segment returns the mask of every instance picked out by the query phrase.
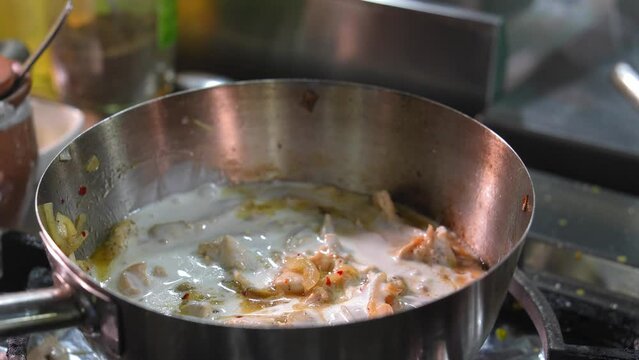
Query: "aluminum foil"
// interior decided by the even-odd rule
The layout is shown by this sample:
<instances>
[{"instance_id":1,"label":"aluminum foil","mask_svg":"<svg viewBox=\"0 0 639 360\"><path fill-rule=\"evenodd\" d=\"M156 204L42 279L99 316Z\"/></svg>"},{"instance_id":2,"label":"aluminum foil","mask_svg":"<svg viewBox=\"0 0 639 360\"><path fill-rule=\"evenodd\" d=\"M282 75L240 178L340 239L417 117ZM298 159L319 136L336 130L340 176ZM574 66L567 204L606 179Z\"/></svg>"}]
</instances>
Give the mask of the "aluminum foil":
<instances>
[{"instance_id":1,"label":"aluminum foil","mask_svg":"<svg viewBox=\"0 0 639 360\"><path fill-rule=\"evenodd\" d=\"M27 360L108 360L108 357L94 348L87 340L81 331L76 328L70 328L51 332L39 333L31 335L27 347Z\"/></svg>"},{"instance_id":2,"label":"aluminum foil","mask_svg":"<svg viewBox=\"0 0 639 360\"><path fill-rule=\"evenodd\" d=\"M496 327L483 345L476 359L479 360L543 360L544 357L540 339L538 334L523 332L516 326L503 324L503 325Z\"/></svg>"}]
</instances>

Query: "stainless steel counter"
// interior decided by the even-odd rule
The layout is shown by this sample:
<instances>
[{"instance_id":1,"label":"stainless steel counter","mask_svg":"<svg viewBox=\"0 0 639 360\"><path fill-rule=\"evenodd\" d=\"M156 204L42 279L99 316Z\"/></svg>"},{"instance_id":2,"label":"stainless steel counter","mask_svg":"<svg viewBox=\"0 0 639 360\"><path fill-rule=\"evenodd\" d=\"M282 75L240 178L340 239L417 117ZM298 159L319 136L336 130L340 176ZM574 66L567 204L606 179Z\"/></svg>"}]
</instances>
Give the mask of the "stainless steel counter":
<instances>
[{"instance_id":1,"label":"stainless steel counter","mask_svg":"<svg viewBox=\"0 0 639 360\"><path fill-rule=\"evenodd\" d=\"M501 21L499 17L475 11L413 0L285 0L271 1L233 0L194 0L180 3L180 38L178 42L178 66L180 70L202 70L239 79L293 77L335 79L381 85L420 94L445 103L471 114L475 114L489 103L499 85L500 62L501 40Z\"/></svg>"}]
</instances>

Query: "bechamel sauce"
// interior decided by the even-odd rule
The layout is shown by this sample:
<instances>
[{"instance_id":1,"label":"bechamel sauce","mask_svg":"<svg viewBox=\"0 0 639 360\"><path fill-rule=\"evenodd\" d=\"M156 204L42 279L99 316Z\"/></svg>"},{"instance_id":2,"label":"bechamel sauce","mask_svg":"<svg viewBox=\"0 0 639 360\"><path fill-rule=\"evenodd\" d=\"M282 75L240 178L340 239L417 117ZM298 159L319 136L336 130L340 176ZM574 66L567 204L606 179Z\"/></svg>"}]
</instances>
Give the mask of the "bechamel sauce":
<instances>
[{"instance_id":1,"label":"bechamel sauce","mask_svg":"<svg viewBox=\"0 0 639 360\"><path fill-rule=\"evenodd\" d=\"M372 203L370 197L330 187L303 183L272 182L227 186L207 184L189 192L173 195L135 211L127 218L135 222L135 230L127 239L127 250L112 261L108 278L102 279L102 285L117 291L120 273L129 265L144 262L147 266L149 283L135 299L146 306L168 314L178 314L184 293L175 288L186 281L210 298L214 310L206 318L216 321L254 325L274 325L299 324L332 324L364 319L371 316L369 306L385 276L402 278L406 288L393 303L393 311L414 307L445 295L468 283L482 273L475 268L451 267L433 263L401 259L396 255L398 249L423 230L386 218L381 210ZM305 296L278 295L272 306L247 307L246 297L229 285L238 273L254 288L268 288L283 269L283 263L287 256L310 255L328 246L339 255L349 258L347 262L359 271L359 277L345 284L341 290L335 292L331 303L318 306L304 306ZM224 269L219 263L207 261L196 252L200 243L208 242L228 234L245 250L246 263L253 264L244 270ZM331 244L327 244L325 213L329 213L334 232ZM161 266L167 272L165 277L151 275L151 268ZM282 320L288 314L302 311L301 315ZM325 286L323 276L317 284Z\"/></svg>"}]
</instances>

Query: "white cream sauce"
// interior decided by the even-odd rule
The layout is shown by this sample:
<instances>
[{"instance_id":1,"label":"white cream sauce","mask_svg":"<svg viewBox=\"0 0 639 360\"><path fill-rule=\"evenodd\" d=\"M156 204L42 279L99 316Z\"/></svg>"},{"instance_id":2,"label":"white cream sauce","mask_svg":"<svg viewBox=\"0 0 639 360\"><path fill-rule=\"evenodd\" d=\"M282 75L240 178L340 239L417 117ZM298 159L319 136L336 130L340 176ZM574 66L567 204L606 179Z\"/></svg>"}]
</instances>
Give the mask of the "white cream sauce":
<instances>
[{"instance_id":1,"label":"white cream sauce","mask_svg":"<svg viewBox=\"0 0 639 360\"><path fill-rule=\"evenodd\" d=\"M454 268L433 261L425 262L397 257L398 249L425 231L388 217L365 195L357 194L330 187L301 183L271 182L228 186L207 184L189 192L173 195L135 211L128 218L134 222L136 229L127 239L128 248L112 262L108 278L103 281L104 286L119 292L119 275L131 264L143 262L147 265L148 283L135 298L146 306L168 314L175 314L191 299L182 300L186 292L176 290L176 286L188 282L208 298L192 300L209 303L203 317L216 321L249 325L324 324L342 323L377 316L371 312L371 303L379 302L382 306L386 295L381 289L393 276L402 279L407 288L389 305L394 312L417 306L448 294L480 275L476 269ZM285 258L301 255L309 257L318 251L330 252L343 258L359 272L359 276L333 292L330 303L308 306L303 302L307 295L278 294L269 298L275 305L264 307L246 306L247 302L263 300L257 299L247 300L233 280L240 277L254 289L272 288L274 280L283 271ZM198 251L199 244L213 241L225 235L231 236L235 256L222 262L204 258ZM157 265L166 271L166 276L154 276L151 271ZM325 271L317 284L332 290L326 283ZM331 214L327 225L325 213Z\"/></svg>"}]
</instances>

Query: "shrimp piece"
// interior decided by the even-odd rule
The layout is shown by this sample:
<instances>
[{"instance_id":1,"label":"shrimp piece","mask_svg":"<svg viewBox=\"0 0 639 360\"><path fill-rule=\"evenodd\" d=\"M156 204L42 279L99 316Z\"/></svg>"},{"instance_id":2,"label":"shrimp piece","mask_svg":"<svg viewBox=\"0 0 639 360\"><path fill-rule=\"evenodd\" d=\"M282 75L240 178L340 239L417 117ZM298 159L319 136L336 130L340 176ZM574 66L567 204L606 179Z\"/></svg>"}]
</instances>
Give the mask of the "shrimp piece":
<instances>
[{"instance_id":1,"label":"shrimp piece","mask_svg":"<svg viewBox=\"0 0 639 360\"><path fill-rule=\"evenodd\" d=\"M370 317L376 317L389 315L394 313L394 310L397 305L397 298L405 291L406 286L403 280L398 277L392 277L388 279L386 273L368 274L368 294L369 300L367 306L367 311Z\"/></svg>"},{"instance_id":2,"label":"shrimp piece","mask_svg":"<svg viewBox=\"0 0 639 360\"><path fill-rule=\"evenodd\" d=\"M381 290L385 295L384 302L390 305L395 305L397 298L406 290L406 285L403 280L399 277L391 277L390 280L385 283L381 285Z\"/></svg>"},{"instance_id":3,"label":"shrimp piece","mask_svg":"<svg viewBox=\"0 0 639 360\"><path fill-rule=\"evenodd\" d=\"M340 245L339 241L335 232L331 216L329 214L325 214L322 227L320 231L320 236L324 244L310 259L317 267L320 270L324 272L328 272L332 270L335 265Z\"/></svg>"},{"instance_id":4,"label":"shrimp piece","mask_svg":"<svg viewBox=\"0 0 639 360\"><path fill-rule=\"evenodd\" d=\"M367 311L370 318L390 315L394 313L393 307L385 301L388 295L388 294L385 288L386 280L386 273L378 273L376 274L369 274L368 278L369 296L369 300L367 304Z\"/></svg>"},{"instance_id":5,"label":"shrimp piece","mask_svg":"<svg viewBox=\"0 0 639 360\"><path fill-rule=\"evenodd\" d=\"M437 264L445 266L452 267L456 265L456 258L449 241L449 232L445 227L439 226L436 231L430 224L426 231L416 236L407 244L400 248L397 254L398 258L406 260L415 260L430 264Z\"/></svg>"},{"instance_id":6,"label":"shrimp piece","mask_svg":"<svg viewBox=\"0 0 639 360\"><path fill-rule=\"evenodd\" d=\"M304 301L305 304L310 305L316 305L328 303L331 299L331 294L324 286L318 286L313 289L309 295Z\"/></svg>"},{"instance_id":7,"label":"shrimp piece","mask_svg":"<svg viewBox=\"0 0 639 360\"><path fill-rule=\"evenodd\" d=\"M344 263L343 261L337 261L332 273L327 275L328 281L326 282L333 286L343 286L347 282L353 279L359 279L359 271L352 266Z\"/></svg>"},{"instance_id":8,"label":"shrimp piece","mask_svg":"<svg viewBox=\"0 0 639 360\"><path fill-rule=\"evenodd\" d=\"M315 264L305 257L297 257L287 259L283 271L273 280L273 285L277 291L285 294L298 295L303 295L313 288L317 283L319 281L320 273Z\"/></svg>"},{"instance_id":9,"label":"shrimp piece","mask_svg":"<svg viewBox=\"0 0 639 360\"><path fill-rule=\"evenodd\" d=\"M273 285L277 291L285 294L298 295L303 295L305 291L303 284L304 278L302 274L296 272L285 270L274 279Z\"/></svg>"},{"instance_id":10,"label":"shrimp piece","mask_svg":"<svg viewBox=\"0 0 639 360\"><path fill-rule=\"evenodd\" d=\"M332 271L335 264L335 255L329 254L326 248L322 248L321 250L316 252L314 255L309 258L315 265L319 270L324 272L328 272Z\"/></svg>"},{"instance_id":11,"label":"shrimp piece","mask_svg":"<svg viewBox=\"0 0 639 360\"><path fill-rule=\"evenodd\" d=\"M435 230L430 224L425 232L415 237L408 243L400 248L397 254L398 258L406 260L414 260L426 262L430 262L430 253L432 248L432 244L435 238Z\"/></svg>"}]
</instances>

